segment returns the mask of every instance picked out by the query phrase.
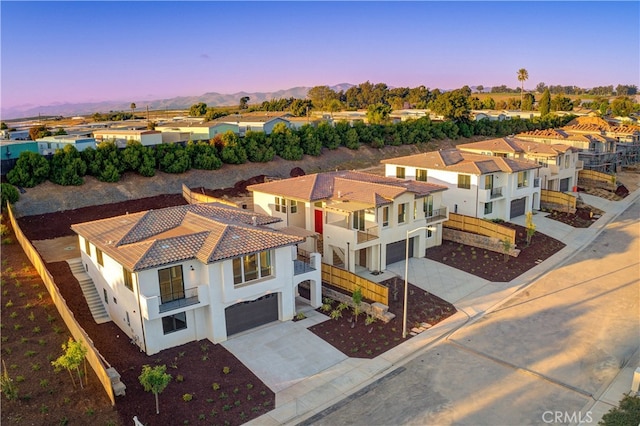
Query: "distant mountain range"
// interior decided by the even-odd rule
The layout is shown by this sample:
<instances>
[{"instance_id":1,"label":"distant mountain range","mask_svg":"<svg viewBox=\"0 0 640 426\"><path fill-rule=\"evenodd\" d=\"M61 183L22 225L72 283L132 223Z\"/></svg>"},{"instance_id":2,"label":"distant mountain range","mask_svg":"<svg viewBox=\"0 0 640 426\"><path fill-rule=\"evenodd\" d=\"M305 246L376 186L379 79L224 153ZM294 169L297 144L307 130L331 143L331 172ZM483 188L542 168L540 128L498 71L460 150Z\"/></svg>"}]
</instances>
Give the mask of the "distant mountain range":
<instances>
[{"instance_id":1,"label":"distant mountain range","mask_svg":"<svg viewBox=\"0 0 640 426\"><path fill-rule=\"evenodd\" d=\"M185 109L196 103L202 102L210 106L234 106L239 104L241 98L247 95L250 99L249 104L257 104L274 99L289 98L297 98L302 99L306 97L310 87L296 87L274 92L256 92L252 93L242 92L231 94L222 94L214 92L206 93L200 96L176 97L142 102L138 102L134 99L128 102L114 101L108 101L88 103L62 103L49 105L1 108L0 115L3 120L27 117L48 116L62 116L67 117L93 114L97 112L104 113L111 111L130 111L130 103L135 101L138 114L149 106L149 110L160 110ZM355 85L347 83L342 83L331 87L334 91L346 90Z\"/></svg>"}]
</instances>

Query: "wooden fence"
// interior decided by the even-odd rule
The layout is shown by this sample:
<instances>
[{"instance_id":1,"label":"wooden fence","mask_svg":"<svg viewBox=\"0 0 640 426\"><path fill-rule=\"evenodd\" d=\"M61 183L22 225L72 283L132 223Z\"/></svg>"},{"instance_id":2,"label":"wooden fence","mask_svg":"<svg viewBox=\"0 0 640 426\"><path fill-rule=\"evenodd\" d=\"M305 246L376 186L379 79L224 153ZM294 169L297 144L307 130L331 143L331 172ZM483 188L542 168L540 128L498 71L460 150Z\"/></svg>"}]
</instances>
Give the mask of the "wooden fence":
<instances>
[{"instance_id":1,"label":"wooden fence","mask_svg":"<svg viewBox=\"0 0 640 426\"><path fill-rule=\"evenodd\" d=\"M576 209L576 197L572 195L561 192L541 189L541 203L545 203L563 206L573 209Z\"/></svg>"},{"instance_id":2,"label":"wooden fence","mask_svg":"<svg viewBox=\"0 0 640 426\"><path fill-rule=\"evenodd\" d=\"M239 207L236 203L223 199L191 191L185 184L182 184L182 190L183 198L190 204L207 203L211 203L216 202L220 203L234 207Z\"/></svg>"},{"instance_id":3,"label":"wooden fence","mask_svg":"<svg viewBox=\"0 0 640 426\"><path fill-rule=\"evenodd\" d=\"M110 378L106 370L111 367L94 346L93 342L75 319L74 315L67 305L51 275L47 269L44 262L29 240L24 235L16 221L12 207L9 204L8 209L9 218L17 240L43 281L58 311L75 340L81 342L87 350L86 359L95 372L99 380L102 384L113 405L115 405L115 397Z\"/></svg>"},{"instance_id":4,"label":"wooden fence","mask_svg":"<svg viewBox=\"0 0 640 426\"><path fill-rule=\"evenodd\" d=\"M604 173L593 170L580 170L578 176L578 181L583 180L592 181L612 187L615 189L616 185L616 176L611 174Z\"/></svg>"},{"instance_id":5,"label":"wooden fence","mask_svg":"<svg viewBox=\"0 0 640 426\"><path fill-rule=\"evenodd\" d=\"M328 264L322 263L322 281L345 290L351 293L360 287L363 298L384 304L388 306L388 288L384 286L366 279L343 269Z\"/></svg>"},{"instance_id":6,"label":"wooden fence","mask_svg":"<svg viewBox=\"0 0 640 426\"><path fill-rule=\"evenodd\" d=\"M495 238L497 238L502 241L506 238L515 246L516 240L516 230L496 223L494 223L486 220L449 212L449 220L443 223L444 227L455 229L463 231Z\"/></svg>"}]
</instances>

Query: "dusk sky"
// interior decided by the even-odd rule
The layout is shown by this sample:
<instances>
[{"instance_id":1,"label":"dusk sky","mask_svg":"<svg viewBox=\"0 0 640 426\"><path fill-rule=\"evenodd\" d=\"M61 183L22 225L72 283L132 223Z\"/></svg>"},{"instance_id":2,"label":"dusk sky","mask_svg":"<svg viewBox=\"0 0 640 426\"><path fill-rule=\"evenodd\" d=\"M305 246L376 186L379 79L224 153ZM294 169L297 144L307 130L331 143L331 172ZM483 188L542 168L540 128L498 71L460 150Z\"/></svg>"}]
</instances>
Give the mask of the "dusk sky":
<instances>
[{"instance_id":1,"label":"dusk sky","mask_svg":"<svg viewBox=\"0 0 640 426\"><path fill-rule=\"evenodd\" d=\"M1 2L1 100L3 108L71 102L96 102L110 100L136 102L180 96L193 96L207 93L266 92L295 87L369 82L398 86L450 89L474 85L519 87L517 69L526 68L530 76L524 87L532 90L539 82L586 87L640 83L639 1L618 2L203 2Z\"/></svg>"}]
</instances>

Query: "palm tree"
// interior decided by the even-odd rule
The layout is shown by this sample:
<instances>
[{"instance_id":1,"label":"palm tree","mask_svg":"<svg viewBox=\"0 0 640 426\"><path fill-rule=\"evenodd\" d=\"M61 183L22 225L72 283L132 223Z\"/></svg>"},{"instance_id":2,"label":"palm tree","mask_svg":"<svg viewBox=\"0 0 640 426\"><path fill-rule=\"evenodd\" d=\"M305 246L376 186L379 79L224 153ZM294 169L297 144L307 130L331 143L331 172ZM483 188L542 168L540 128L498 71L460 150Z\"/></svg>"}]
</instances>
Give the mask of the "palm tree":
<instances>
[{"instance_id":1,"label":"palm tree","mask_svg":"<svg viewBox=\"0 0 640 426\"><path fill-rule=\"evenodd\" d=\"M132 109L132 116L134 116L135 112L135 110L137 107L135 103L131 103L130 106L131 111ZM136 117L131 117L134 118Z\"/></svg>"},{"instance_id":2,"label":"palm tree","mask_svg":"<svg viewBox=\"0 0 640 426\"><path fill-rule=\"evenodd\" d=\"M521 99L520 108L522 111L523 93L523 87L524 83L528 78L528 71L523 68L518 70L517 74L518 81L522 82L521 83Z\"/></svg>"}]
</instances>

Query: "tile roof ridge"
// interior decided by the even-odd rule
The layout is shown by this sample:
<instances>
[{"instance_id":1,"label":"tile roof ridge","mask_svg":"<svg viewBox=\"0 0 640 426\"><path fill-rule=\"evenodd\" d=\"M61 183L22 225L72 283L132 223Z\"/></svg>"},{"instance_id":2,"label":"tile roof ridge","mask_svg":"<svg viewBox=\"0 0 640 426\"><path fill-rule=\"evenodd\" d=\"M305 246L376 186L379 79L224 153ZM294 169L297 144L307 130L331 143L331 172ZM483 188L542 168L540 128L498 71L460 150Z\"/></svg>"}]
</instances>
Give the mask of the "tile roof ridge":
<instances>
[{"instance_id":1,"label":"tile roof ridge","mask_svg":"<svg viewBox=\"0 0 640 426\"><path fill-rule=\"evenodd\" d=\"M206 264L212 259L215 252L218 247L223 240L226 233L227 233L230 226L229 224L220 223L219 225L222 229L222 231L218 233L214 233L213 230L210 230L203 244L195 255L197 259ZM208 247L207 243L211 240L216 240L210 249L204 250Z\"/></svg>"}]
</instances>

